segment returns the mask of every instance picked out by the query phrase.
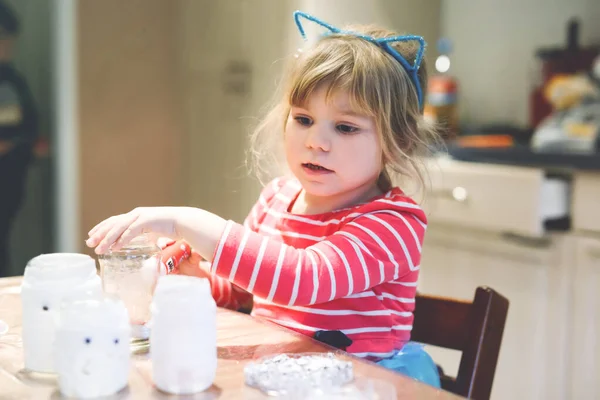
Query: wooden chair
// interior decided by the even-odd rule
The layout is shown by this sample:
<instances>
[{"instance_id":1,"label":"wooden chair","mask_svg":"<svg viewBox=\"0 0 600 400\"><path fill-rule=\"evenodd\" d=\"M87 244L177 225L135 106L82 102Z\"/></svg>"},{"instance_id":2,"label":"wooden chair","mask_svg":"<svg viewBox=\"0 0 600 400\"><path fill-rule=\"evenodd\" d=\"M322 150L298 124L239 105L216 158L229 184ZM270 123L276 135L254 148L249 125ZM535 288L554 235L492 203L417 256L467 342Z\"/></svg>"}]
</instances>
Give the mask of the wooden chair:
<instances>
[{"instance_id":1,"label":"wooden chair","mask_svg":"<svg viewBox=\"0 0 600 400\"><path fill-rule=\"evenodd\" d=\"M413 327L411 340L422 343L462 351L457 378L446 376L440 368L442 388L461 396L478 400L487 400L490 396L509 305L509 300L488 287L477 287L473 303L469 302L418 294L416 300Z\"/></svg>"}]
</instances>

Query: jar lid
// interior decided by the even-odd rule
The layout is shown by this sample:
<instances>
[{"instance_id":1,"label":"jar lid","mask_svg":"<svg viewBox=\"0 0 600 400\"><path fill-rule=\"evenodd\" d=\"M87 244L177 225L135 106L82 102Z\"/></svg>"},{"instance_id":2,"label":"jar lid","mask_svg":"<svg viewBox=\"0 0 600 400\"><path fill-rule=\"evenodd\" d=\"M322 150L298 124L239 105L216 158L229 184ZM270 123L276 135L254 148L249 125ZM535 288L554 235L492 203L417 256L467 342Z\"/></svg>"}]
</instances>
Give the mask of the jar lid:
<instances>
[{"instance_id":1,"label":"jar lid","mask_svg":"<svg viewBox=\"0 0 600 400\"><path fill-rule=\"evenodd\" d=\"M96 264L94 259L88 255L76 253L51 253L39 255L31 259L27 264L24 271L24 282L31 283L37 283L63 281L68 280L85 281L96 276Z\"/></svg>"},{"instance_id":2,"label":"jar lid","mask_svg":"<svg viewBox=\"0 0 600 400\"><path fill-rule=\"evenodd\" d=\"M161 250L159 246L151 238L148 234L143 234L136 237L122 247L116 250L110 249L105 253L98 256L102 259L111 258L115 256L129 256L133 257L140 256L151 256L160 254Z\"/></svg>"},{"instance_id":3,"label":"jar lid","mask_svg":"<svg viewBox=\"0 0 600 400\"><path fill-rule=\"evenodd\" d=\"M199 277L180 275L167 275L159 278L154 292L153 303L153 309L159 308L166 305L170 310L172 306L178 305L173 309L188 310L191 308L185 306L197 306L202 304L207 298L212 300L211 289L208 279Z\"/></svg>"}]
</instances>

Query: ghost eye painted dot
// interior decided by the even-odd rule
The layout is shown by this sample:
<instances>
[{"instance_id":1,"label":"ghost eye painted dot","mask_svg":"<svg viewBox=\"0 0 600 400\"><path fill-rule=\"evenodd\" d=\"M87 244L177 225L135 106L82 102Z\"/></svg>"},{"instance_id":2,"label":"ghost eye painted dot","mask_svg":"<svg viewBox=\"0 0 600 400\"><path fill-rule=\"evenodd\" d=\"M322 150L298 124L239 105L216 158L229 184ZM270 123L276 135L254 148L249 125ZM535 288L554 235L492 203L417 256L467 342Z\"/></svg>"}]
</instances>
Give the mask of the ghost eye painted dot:
<instances>
[{"instance_id":1,"label":"ghost eye painted dot","mask_svg":"<svg viewBox=\"0 0 600 400\"><path fill-rule=\"evenodd\" d=\"M42 307L43 311L48 311L49 309L50 308L46 305L45 305Z\"/></svg>"},{"instance_id":2,"label":"ghost eye painted dot","mask_svg":"<svg viewBox=\"0 0 600 400\"><path fill-rule=\"evenodd\" d=\"M115 338L114 341L115 344L119 344L119 339L117 338Z\"/></svg>"},{"instance_id":3,"label":"ghost eye painted dot","mask_svg":"<svg viewBox=\"0 0 600 400\"><path fill-rule=\"evenodd\" d=\"M92 338L86 337L84 341L86 344L90 344L92 340L90 339Z\"/></svg>"}]
</instances>

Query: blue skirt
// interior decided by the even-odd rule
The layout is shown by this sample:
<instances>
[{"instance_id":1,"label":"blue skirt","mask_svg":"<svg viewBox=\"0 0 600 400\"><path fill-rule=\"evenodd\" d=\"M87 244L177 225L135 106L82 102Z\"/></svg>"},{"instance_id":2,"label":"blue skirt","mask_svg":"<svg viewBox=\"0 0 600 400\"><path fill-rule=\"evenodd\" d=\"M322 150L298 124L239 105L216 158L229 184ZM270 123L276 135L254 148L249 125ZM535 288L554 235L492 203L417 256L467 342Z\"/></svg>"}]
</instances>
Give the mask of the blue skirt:
<instances>
[{"instance_id":1,"label":"blue skirt","mask_svg":"<svg viewBox=\"0 0 600 400\"><path fill-rule=\"evenodd\" d=\"M377 364L405 375L429 385L437 388L441 388L439 372L436 365L431 357L425 350L423 344L415 342L407 342L404 347L391 357L386 359L380 360Z\"/></svg>"}]
</instances>

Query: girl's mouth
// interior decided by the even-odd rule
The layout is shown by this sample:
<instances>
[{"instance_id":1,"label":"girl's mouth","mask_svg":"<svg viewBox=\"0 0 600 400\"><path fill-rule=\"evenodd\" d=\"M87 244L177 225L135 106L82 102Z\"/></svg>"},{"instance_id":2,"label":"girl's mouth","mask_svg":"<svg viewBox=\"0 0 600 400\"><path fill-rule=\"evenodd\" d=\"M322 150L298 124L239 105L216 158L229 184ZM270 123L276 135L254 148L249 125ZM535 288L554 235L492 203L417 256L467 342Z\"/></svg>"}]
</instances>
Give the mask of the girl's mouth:
<instances>
[{"instance_id":1,"label":"girl's mouth","mask_svg":"<svg viewBox=\"0 0 600 400\"><path fill-rule=\"evenodd\" d=\"M310 173L332 173L333 171L317 164L309 163L303 163L302 166L304 170Z\"/></svg>"}]
</instances>

